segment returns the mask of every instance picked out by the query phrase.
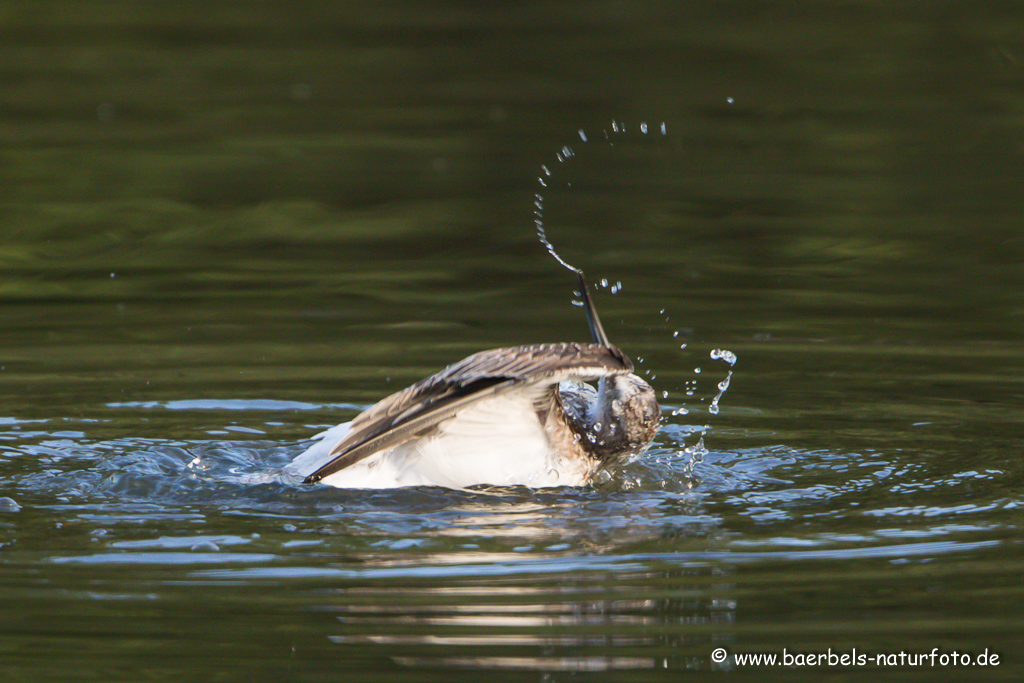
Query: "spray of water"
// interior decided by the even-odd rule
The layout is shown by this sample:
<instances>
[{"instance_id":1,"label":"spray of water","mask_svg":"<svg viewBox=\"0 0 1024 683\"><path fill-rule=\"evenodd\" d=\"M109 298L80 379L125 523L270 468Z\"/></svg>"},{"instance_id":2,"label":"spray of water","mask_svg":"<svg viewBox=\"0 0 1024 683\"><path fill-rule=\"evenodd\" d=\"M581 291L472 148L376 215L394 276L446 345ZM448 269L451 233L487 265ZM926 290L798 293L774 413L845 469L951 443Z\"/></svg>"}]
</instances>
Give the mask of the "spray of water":
<instances>
[{"instance_id":1,"label":"spray of water","mask_svg":"<svg viewBox=\"0 0 1024 683\"><path fill-rule=\"evenodd\" d=\"M585 309L588 323L594 343L609 346L609 341L598 316L583 270L566 261L557 251L550 240L544 225L544 197L541 191L535 194L534 206L535 224L538 239L550 255L561 265L575 274L579 282L582 305ZM553 182L553 174L547 165L542 165L538 183L543 188L549 188ZM556 159L559 164L563 164L575 157L575 151L566 144L556 154ZM611 127L613 133L624 133L626 129L623 123L612 120ZM579 140L584 144L588 142L587 133L582 129L578 129ZM621 290L621 281L609 286L613 294ZM649 128L645 121L640 123L641 134L647 135ZM611 144L612 139L606 128L603 132L606 141ZM666 124L660 123L660 133L666 135ZM608 280L603 278L600 282L602 287L609 288Z\"/></svg>"},{"instance_id":2,"label":"spray of water","mask_svg":"<svg viewBox=\"0 0 1024 683\"><path fill-rule=\"evenodd\" d=\"M550 239L544 224L544 194L547 189L554 187L556 176L547 164L541 166L541 172L537 179L540 187L534 198L534 210L536 233L541 244L557 263L577 275L580 286L581 306L585 307L594 342L607 345L608 341L596 312L583 271L569 262L558 253ZM711 425L706 425L696 430L697 442L679 449L679 455L687 460L683 472L686 477L692 476L693 470L704 458L708 451L704 443L704 438ZM713 415L719 414L719 404L730 384L733 370L729 369L725 378L717 384L717 392L708 407L708 412ZM602 137L607 144L613 145L617 135L626 134L627 126L622 122L613 120L609 129L602 130ZM711 360L720 360L733 367L738 359L733 352L716 348L711 354ZM566 164L576 157L574 148L566 144L555 155L557 164ZM662 122L653 129L645 122L641 122L638 127L641 135L647 135L656 129L663 136L667 134L666 124ZM622 289L622 282L610 284L606 278L599 281L601 288L609 288L613 295ZM686 382L685 395L692 397L696 393L697 379ZM591 140L582 128L577 131L580 144L586 144ZM679 407L672 411L671 416L687 415L690 409ZM660 312L667 324L670 319L662 308ZM649 369L644 372L652 380L657 378ZM672 335L675 340L680 333L677 329ZM688 345L683 342L679 347L682 351ZM701 371L699 367L693 372L698 376ZM638 358L638 363L643 364L643 358ZM667 398L667 392L663 392L662 398Z\"/></svg>"},{"instance_id":3,"label":"spray of water","mask_svg":"<svg viewBox=\"0 0 1024 683\"><path fill-rule=\"evenodd\" d=\"M547 165L542 165L538 183L542 190L535 194L534 207L535 223L538 239L548 252L560 265L577 274L582 274L581 270L568 262L556 251L547 234L544 224L544 201L543 190L551 186L554 181L552 172ZM556 154L556 159L559 164L567 163L577 155L570 145L565 145ZM613 134L626 133L626 127L624 123L613 120L610 125ZM589 138L583 129L579 129L577 133L581 143L586 144ZM650 129L646 122L640 122L639 129L643 135L647 135ZM609 144L613 144L613 137L609 134L608 129L603 129L603 137ZM666 125L663 121L658 128L663 136L667 134ZM621 283L617 283L615 289L621 289Z\"/></svg>"}]
</instances>

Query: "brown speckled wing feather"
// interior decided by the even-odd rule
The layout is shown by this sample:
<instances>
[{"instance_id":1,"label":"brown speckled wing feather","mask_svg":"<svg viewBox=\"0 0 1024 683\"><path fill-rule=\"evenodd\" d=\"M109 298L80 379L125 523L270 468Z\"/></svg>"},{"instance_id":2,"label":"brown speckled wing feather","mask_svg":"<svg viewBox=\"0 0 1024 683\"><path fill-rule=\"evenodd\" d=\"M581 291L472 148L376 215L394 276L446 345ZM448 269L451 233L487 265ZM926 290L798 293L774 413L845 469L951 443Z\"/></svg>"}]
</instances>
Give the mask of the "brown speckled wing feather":
<instances>
[{"instance_id":1,"label":"brown speckled wing feather","mask_svg":"<svg viewBox=\"0 0 1024 683\"><path fill-rule=\"evenodd\" d=\"M480 352L446 368L440 372L380 401L353 419L350 433L331 450L334 458L305 478L307 483L316 482L375 453L402 443L423 433L443 421L452 417L465 405L506 392L519 386L542 383L554 385L571 377L585 380L630 373L634 366L617 347L594 344L558 343L496 349Z\"/></svg>"}]
</instances>

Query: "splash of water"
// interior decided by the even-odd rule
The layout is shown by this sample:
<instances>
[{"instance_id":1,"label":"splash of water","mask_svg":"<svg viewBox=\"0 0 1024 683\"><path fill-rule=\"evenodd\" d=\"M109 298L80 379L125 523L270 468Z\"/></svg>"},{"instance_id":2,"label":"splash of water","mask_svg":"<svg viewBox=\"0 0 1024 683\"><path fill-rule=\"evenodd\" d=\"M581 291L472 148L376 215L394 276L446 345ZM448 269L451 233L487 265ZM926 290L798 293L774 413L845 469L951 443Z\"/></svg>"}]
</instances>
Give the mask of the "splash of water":
<instances>
[{"instance_id":1,"label":"splash of water","mask_svg":"<svg viewBox=\"0 0 1024 683\"><path fill-rule=\"evenodd\" d=\"M541 243L556 262L577 275L579 284L579 294L581 301L572 303L585 308L588 323L594 343L606 346L610 345L591 297L588 285L582 269L578 268L567 261L556 251L547 234L544 224L544 196L539 192L535 194L534 207L536 233ZM566 144L556 154L557 163L565 163L575 157L575 151ZM542 175L538 177L538 182L542 188L547 188L555 175L545 164L541 166ZM620 281L611 286L606 279L601 279L601 287L610 288L614 295L622 288ZM625 127L613 120L612 127L613 132L625 131ZM581 128L578 132L581 142L586 143L588 138ZM661 123L661 133L666 134L665 123ZM645 122L640 129L645 135L647 130ZM611 142L606 129L605 138Z\"/></svg>"},{"instance_id":2,"label":"splash of water","mask_svg":"<svg viewBox=\"0 0 1024 683\"><path fill-rule=\"evenodd\" d=\"M716 349L711 352L710 357L714 360L722 360L732 366L734 366L737 360L736 354L730 351L721 349Z\"/></svg>"},{"instance_id":3,"label":"splash of water","mask_svg":"<svg viewBox=\"0 0 1024 683\"><path fill-rule=\"evenodd\" d=\"M554 187L555 175L547 164L541 166L541 173L537 180L542 190L534 195L534 210L536 233L541 244L557 263L578 275L581 280L581 297L583 301L574 300L573 304L582 308L590 304L582 271L562 257L551 242L544 223L544 189ZM694 468L701 462L708 451L704 443L704 437L710 426L706 426L700 430L697 442L680 450L680 454L688 459L683 473L688 477L692 476ZM708 412L714 416L720 412L719 404L731 381L733 370L729 370L727 375L717 386L718 392L709 405ZM614 145L615 136L625 133L628 128L622 122L613 120L610 129L603 129L603 138L608 145ZM711 352L711 360L721 360L733 367L736 362L736 355L730 351L716 349ZM566 144L556 154L557 164L566 164L576 157L576 151ZM598 281L599 288L608 289L613 295L622 290L622 282L610 283L606 277ZM685 394L689 396L695 395L697 383L695 379L687 382ZM679 407L671 412L672 417L689 414L689 408ZM651 130L646 122L640 122L639 127L641 135L647 135ZM586 144L590 139L582 128L577 133L581 143ZM662 122L658 128L662 136L667 134L666 123ZM644 374L653 381L658 376L649 369ZM666 314L666 309L662 308L659 313L667 323L670 319ZM681 333L677 330L671 335L675 340ZM687 343L680 343L680 350L687 349ZM693 372L698 375L702 372L698 366ZM662 399L668 398L668 392L662 392ZM638 363L643 364L643 358L638 358Z\"/></svg>"},{"instance_id":4,"label":"splash of water","mask_svg":"<svg viewBox=\"0 0 1024 683\"><path fill-rule=\"evenodd\" d=\"M708 451L705 446L704 438L711 425L705 425L702 429L697 430L699 434L697 443L679 450L677 454L688 459L684 472L687 476L691 476L694 468L698 464L703 461L703 457ZM724 378L716 385L717 392L708 406L708 413L717 416L720 412L720 402L730 385L734 370L729 369ZM715 349L710 352L710 359L715 360L720 360L726 363L731 367L735 366L738 358L734 352L723 349ZM697 379L686 381L685 388L686 395L692 397L696 393ZM689 414L689 409L685 407L679 407L671 412L672 417ZM693 372L697 375L701 374L701 367L696 367ZM672 336L677 339L679 332L675 331ZM680 348L685 349L687 344L683 344Z\"/></svg>"},{"instance_id":5,"label":"splash of water","mask_svg":"<svg viewBox=\"0 0 1024 683\"><path fill-rule=\"evenodd\" d=\"M563 258L554 247L547 233L544 223L544 196L539 192L535 194L534 209L536 233L540 242L551 256L562 266L579 275L583 272ZM541 174L537 180L541 188L549 188L554 181L554 175L548 165L541 165ZM573 159L576 155L574 150L566 144L556 154L557 163L563 164ZM626 132L626 126L621 122L613 120L611 124L612 134L621 134ZM577 133L582 143L586 144L589 139L584 129L579 129ZM639 127L642 134L647 136L649 129L647 122L641 122ZM614 144L613 137L609 135L608 130L604 128L603 135L609 145ZM614 295L623 288L620 281L611 286L611 291ZM662 121L658 129L663 137L667 133L666 124ZM609 288L607 280L602 280L602 287Z\"/></svg>"},{"instance_id":6,"label":"splash of water","mask_svg":"<svg viewBox=\"0 0 1024 683\"><path fill-rule=\"evenodd\" d=\"M733 375L733 371L729 370L725 378L717 384L718 392L709 406L709 413L717 415L719 412L719 403L722 397L728 389ZM724 361L731 367L735 366L737 361L737 357L735 353L728 350L720 349L713 349L710 354L711 359Z\"/></svg>"},{"instance_id":7,"label":"splash of water","mask_svg":"<svg viewBox=\"0 0 1024 683\"><path fill-rule=\"evenodd\" d=\"M717 388L718 388L718 392L709 406L709 413L716 415L719 413L719 402L729 386L733 372L729 370L725 379L718 383Z\"/></svg>"},{"instance_id":8,"label":"splash of water","mask_svg":"<svg viewBox=\"0 0 1024 683\"><path fill-rule=\"evenodd\" d=\"M681 454L689 458L683 468L683 475L688 478L694 477L694 470L698 464L702 463L705 457L709 452L705 445L704 440L705 432L702 431L696 443L681 450Z\"/></svg>"}]
</instances>

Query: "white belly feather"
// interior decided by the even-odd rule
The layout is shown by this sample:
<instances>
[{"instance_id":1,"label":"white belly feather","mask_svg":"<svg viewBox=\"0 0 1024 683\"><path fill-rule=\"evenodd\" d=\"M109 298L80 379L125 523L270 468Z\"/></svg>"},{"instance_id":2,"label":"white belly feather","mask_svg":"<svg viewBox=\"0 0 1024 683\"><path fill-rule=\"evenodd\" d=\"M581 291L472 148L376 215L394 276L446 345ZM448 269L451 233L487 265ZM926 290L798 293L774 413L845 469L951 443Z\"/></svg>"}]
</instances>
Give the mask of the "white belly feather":
<instances>
[{"instance_id":1,"label":"white belly feather","mask_svg":"<svg viewBox=\"0 0 1024 683\"><path fill-rule=\"evenodd\" d=\"M493 397L465 407L454 417L440 423L428 433L376 454L324 478L323 483L344 488L385 488L428 485L461 488L479 484L540 487L585 485L594 471L594 463L588 458L569 458L553 449L529 397L514 394ZM316 436L320 439L288 467L304 477L329 460L330 450L349 432L349 424L345 423Z\"/></svg>"}]
</instances>

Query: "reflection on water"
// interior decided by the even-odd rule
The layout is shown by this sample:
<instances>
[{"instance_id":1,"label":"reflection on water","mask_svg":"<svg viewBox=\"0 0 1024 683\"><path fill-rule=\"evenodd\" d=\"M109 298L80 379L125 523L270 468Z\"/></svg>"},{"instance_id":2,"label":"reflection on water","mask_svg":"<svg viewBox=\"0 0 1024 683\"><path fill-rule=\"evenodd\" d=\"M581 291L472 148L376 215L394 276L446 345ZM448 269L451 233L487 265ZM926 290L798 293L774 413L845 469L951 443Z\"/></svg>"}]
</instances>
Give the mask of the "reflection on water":
<instances>
[{"instance_id":1,"label":"reflection on water","mask_svg":"<svg viewBox=\"0 0 1024 683\"><path fill-rule=\"evenodd\" d=\"M597 671L621 669L684 668L678 653L680 643L709 642L709 636L728 626L734 619L734 606L727 600L705 598L712 571L698 566L671 572L639 571L624 564L607 573L595 567L592 574L576 575L570 581L559 581L555 566L535 578L534 585L479 580L456 588L405 590L400 605L384 600L377 591L341 590L322 609L337 616L339 632L329 638L341 646L355 647L368 644L387 647L396 663L407 666L445 666L562 671ZM723 577L717 577L709 589L716 592L728 590ZM655 585L663 597L651 599L649 587ZM670 625L674 635L665 637Z\"/></svg>"},{"instance_id":2,"label":"reflection on water","mask_svg":"<svg viewBox=\"0 0 1024 683\"><path fill-rule=\"evenodd\" d=\"M964 500L963 490L1001 480L1002 471L966 468L938 476L928 465L893 453L805 450L779 445L730 450L703 447L720 436L705 425L668 424L647 454L591 488L530 491L517 487L459 491L427 488L384 491L351 491L295 485L276 476L305 443L282 443L273 437L290 419L321 407L259 400L245 402L204 400L170 404L118 405L115 410L182 411L200 421L204 411L232 417L229 425L249 428L261 441L178 441L132 438L92 441L87 424L7 420L3 454L6 487L25 507L0 518L0 544L21 553L11 582L24 570L51 576L71 603L117 603L140 615L146 603L166 601L180 587L242 601L252 590L277 595L304 649L334 666L568 672L711 668L707 655L713 647L748 648L767 637L749 616L763 613L762 592L802 594L835 568L865 585L842 597L839 584L824 583L831 605L860 599L892 579L897 566L927 566L972 555L1002 553L1007 540L992 516L1016 510L1016 502L998 495ZM815 609L803 598L782 610ZM764 585L763 571L779 577L776 586ZM30 470L17 475L16 464L29 462Z\"/></svg>"}]
</instances>

